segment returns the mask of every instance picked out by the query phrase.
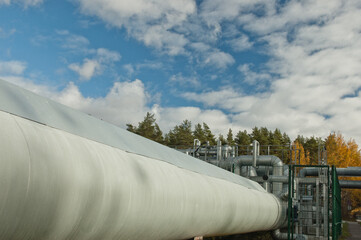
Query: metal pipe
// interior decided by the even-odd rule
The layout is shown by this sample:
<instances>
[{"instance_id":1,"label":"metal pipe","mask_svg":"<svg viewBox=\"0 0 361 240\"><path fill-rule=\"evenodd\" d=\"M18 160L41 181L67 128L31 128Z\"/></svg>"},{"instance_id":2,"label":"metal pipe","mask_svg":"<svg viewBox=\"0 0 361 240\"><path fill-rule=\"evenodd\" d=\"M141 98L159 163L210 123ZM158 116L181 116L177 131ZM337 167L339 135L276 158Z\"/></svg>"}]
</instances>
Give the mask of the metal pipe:
<instances>
[{"instance_id":1,"label":"metal pipe","mask_svg":"<svg viewBox=\"0 0 361 240\"><path fill-rule=\"evenodd\" d=\"M283 169L284 165L283 163L278 157L274 156L267 156L259 155L261 156L257 156L257 165L260 166L272 166L273 172L273 176L283 176ZM232 160L235 162L237 162L241 165L245 166L249 166L253 164L255 159L251 158L253 156L240 156ZM283 186L282 182L274 182L273 185L273 194L277 195L278 197L282 192L282 186Z\"/></svg>"},{"instance_id":2,"label":"metal pipe","mask_svg":"<svg viewBox=\"0 0 361 240\"><path fill-rule=\"evenodd\" d=\"M273 237L280 240L287 240L288 238L288 233L284 233L279 230L281 229L276 229L276 230L272 232ZM307 235L299 234L293 234L293 239L302 240L308 240L308 236Z\"/></svg>"},{"instance_id":3,"label":"metal pipe","mask_svg":"<svg viewBox=\"0 0 361 240\"><path fill-rule=\"evenodd\" d=\"M0 188L2 192L0 198L0 239L185 239L197 236L215 236L275 229L279 228L285 217L285 211L280 200L273 195L268 193L257 183L241 177L116 127L105 122L63 106L0 80Z\"/></svg>"},{"instance_id":4,"label":"metal pipe","mask_svg":"<svg viewBox=\"0 0 361 240\"><path fill-rule=\"evenodd\" d=\"M254 140L253 143L253 168L256 168L257 166L257 157L259 154L260 145L258 141L256 140Z\"/></svg>"},{"instance_id":5,"label":"metal pipe","mask_svg":"<svg viewBox=\"0 0 361 240\"><path fill-rule=\"evenodd\" d=\"M340 187L342 188L357 189L361 189L361 181L347 180L339 180Z\"/></svg>"},{"instance_id":6,"label":"metal pipe","mask_svg":"<svg viewBox=\"0 0 361 240\"><path fill-rule=\"evenodd\" d=\"M337 168L336 171L338 176L361 176L361 167L349 167L345 168ZM302 168L300 172L300 177L313 176L318 176L319 172L318 173L318 169L312 168Z\"/></svg>"}]
</instances>

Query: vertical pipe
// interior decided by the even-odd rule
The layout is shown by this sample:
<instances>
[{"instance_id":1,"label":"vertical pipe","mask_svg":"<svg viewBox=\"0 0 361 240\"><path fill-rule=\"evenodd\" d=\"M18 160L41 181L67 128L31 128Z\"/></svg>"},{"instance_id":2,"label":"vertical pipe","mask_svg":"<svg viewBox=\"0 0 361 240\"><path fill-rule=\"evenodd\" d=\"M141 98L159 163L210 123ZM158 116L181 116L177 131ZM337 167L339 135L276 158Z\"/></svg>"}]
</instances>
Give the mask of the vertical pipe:
<instances>
[{"instance_id":1,"label":"vertical pipe","mask_svg":"<svg viewBox=\"0 0 361 240\"><path fill-rule=\"evenodd\" d=\"M324 207L323 215L324 215L323 217L324 221L323 222L324 234L323 234L325 238L327 235L327 230L326 223L328 226L328 220L327 216L328 208L327 201L328 203L327 199L328 201L327 190L326 184L324 181L323 186L323 195L324 205L323 209Z\"/></svg>"},{"instance_id":2,"label":"vertical pipe","mask_svg":"<svg viewBox=\"0 0 361 240\"><path fill-rule=\"evenodd\" d=\"M319 237L320 235L319 230L320 226L319 211L320 204L319 203L319 178L317 178L316 181L316 237Z\"/></svg>"},{"instance_id":3,"label":"vertical pipe","mask_svg":"<svg viewBox=\"0 0 361 240\"><path fill-rule=\"evenodd\" d=\"M253 165L252 165L255 169L257 165L257 157L259 154L259 142L256 140L254 140L253 143Z\"/></svg>"}]
</instances>

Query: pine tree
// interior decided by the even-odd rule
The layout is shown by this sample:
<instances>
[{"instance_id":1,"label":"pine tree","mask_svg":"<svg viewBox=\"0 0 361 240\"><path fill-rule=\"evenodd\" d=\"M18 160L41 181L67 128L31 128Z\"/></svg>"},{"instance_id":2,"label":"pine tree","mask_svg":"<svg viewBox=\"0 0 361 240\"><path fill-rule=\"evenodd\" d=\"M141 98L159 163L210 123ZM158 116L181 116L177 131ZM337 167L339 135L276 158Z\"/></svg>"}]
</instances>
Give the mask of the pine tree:
<instances>
[{"instance_id":1,"label":"pine tree","mask_svg":"<svg viewBox=\"0 0 361 240\"><path fill-rule=\"evenodd\" d=\"M145 116L143 121L138 123L138 127L136 127L131 124L127 124L127 130L152 140L160 143L164 143L163 134L158 125L154 116L155 115L148 112L147 112L146 116Z\"/></svg>"},{"instance_id":2,"label":"pine tree","mask_svg":"<svg viewBox=\"0 0 361 240\"><path fill-rule=\"evenodd\" d=\"M216 142L214 134L212 133L209 127L206 123L203 122L203 130L205 134L206 138L206 141L209 141L209 144L212 146L217 144L217 142Z\"/></svg>"},{"instance_id":3,"label":"pine tree","mask_svg":"<svg viewBox=\"0 0 361 240\"><path fill-rule=\"evenodd\" d=\"M221 141L221 145L226 145L227 143L227 141L222 134L219 134L218 139L218 141Z\"/></svg>"},{"instance_id":4,"label":"pine tree","mask_svg":"<svg viewBox=\"0 0 361 240\"><path fill-rule=\"evenodd\" d=\"M236 136L235 139L236 144L239 145L250 145L251 143L251 138L247 132L246 130L242 131L239 131Z\"/></svg>"},{"instance_id":5,"label":"pine tree","mask_svg":"<svg viewBox=\"0 0 361 240\"><path fill-rule=\"evenodd\" d=\"M127 130L133 133L136 133L136 127L134 125L130 124L126 124L127 128L126 130Z\"/></svg>"},{"instance_id":6,"label":"pine tree","mask_svg":"<svg viewBox=\"0 0 361 240\"><path fill-rule=\"evenodd\" d=\"M283 137L281 132L277 127L271 135L270 138L270 145L278 146L282 145L282 143Z\"/></svg>"},{"instance_id":7,"label":"pine tree","mask_svg":"<svg viewBox=\"0 0 361 240\"><path fill-rule=\"evenodd\" d=\"M319 148L320 145L323 145L323 143L321 139L313 136L309 138L306 138L305 142L303 146L305 150L305 152L309 154L310 162L310 164L318 164L318 160Z\"/></svg>"},{"instance_id":8,"label":"pine tree","mask_svg":"<svg viewBox=\"0 0 361 240\"><path fill-rule=\"evenodd\" d=\"M194 138L197 139L203 144L207 141L207 138L206 133L203 129L201 124L199 122L197 125L196 123L193 133Z\"/></svg>"},{"instance_id":9,"label":"pine tree","mask_svg":"<svg viewBox=\"0 0 361 240\"><path fill-rule=\"evenodd\" d=\"M227 135L227 139L226 140L228 145L233 146L234 146L235 142L233 138L233 134L231 129L230 127Z\"/></svg>"},{"instance_id":10,"label":"pine tree","mask_svg":"<svg viewBox=\"0 0 361 240\"><path fill-rule=\"evenodd\" d=\"M170 146L188 147L193 146L193 141L194 139L191 128L191 122L188 120L184 120L180 125L176 125L173 129L174 130L170 130L167 136L168 141Z\"/></svg>"}]
</instances>

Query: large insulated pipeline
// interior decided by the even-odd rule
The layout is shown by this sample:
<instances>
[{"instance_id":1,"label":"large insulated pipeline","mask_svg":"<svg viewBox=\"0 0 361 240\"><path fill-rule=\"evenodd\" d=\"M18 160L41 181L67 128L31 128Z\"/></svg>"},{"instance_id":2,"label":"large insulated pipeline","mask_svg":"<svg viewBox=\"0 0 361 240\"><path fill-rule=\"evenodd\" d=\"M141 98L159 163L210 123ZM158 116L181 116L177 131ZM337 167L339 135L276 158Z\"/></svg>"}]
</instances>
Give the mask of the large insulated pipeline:
<instances>
[{"instance_id":1,"label":"large insulated pipeline","mask_svg":"<svg viewBox=\"0 0 361 240\"><path fill-rule=\"evenodd\" d=\"M277 229L286 216L280 200L272 194L268 193L257 183L128 132L115 126L31 93L6 82L0 80L0 190L0 239L172 239L184 239L196 236L215 236Z\"/></svg>"}]
</instances>

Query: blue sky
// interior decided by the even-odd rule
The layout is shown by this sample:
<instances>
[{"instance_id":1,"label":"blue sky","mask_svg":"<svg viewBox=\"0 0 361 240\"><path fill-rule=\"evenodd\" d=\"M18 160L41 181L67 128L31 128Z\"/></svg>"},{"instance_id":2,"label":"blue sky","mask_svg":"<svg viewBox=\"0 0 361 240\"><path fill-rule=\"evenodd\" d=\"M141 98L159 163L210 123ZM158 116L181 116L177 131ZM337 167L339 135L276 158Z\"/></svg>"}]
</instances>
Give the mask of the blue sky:
<instances>
[{"instance_id":1,"label":"blue sky","mask_svg":"<svg viewBox=\"0 0 361 240\"><path fill-rule=\"evenodd\" d=\"M154 113L162 129L166 132L184 119L190 119L193 123L207 122L215 133L226 133L230 127L235 132L257 126L265 126L272 130L278 128L294 137L298 135L326 137L331 131L342 132L348 138L355 138L360 145L361 137L360 119L361 115L361 2L333 0L305 1L243 0L205 0L201 1L185 0L172 1L154 0L72 0L66 1L44 0L0 0L0 78L24 87L32 91L120 126L141 121L147 111Z\"/></svg>"}]
</instances>

